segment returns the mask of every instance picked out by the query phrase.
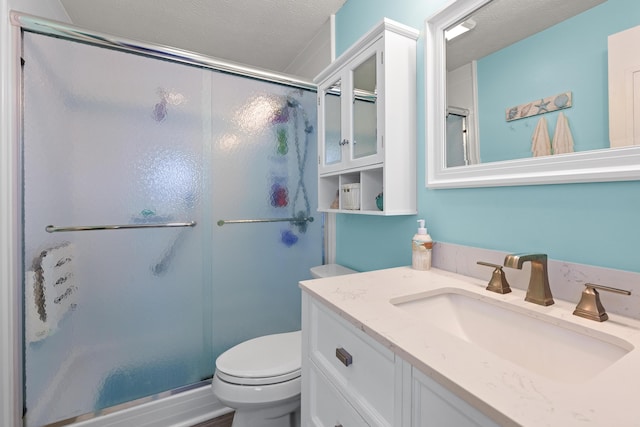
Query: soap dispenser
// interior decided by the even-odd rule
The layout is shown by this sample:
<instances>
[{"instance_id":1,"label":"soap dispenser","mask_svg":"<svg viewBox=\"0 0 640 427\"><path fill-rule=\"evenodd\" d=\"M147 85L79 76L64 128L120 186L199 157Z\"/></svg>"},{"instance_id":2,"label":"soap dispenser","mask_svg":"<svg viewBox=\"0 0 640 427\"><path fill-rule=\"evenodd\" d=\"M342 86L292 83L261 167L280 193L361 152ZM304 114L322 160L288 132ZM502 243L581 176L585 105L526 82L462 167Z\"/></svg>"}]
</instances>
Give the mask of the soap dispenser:
<instances>
[{"instance_id":1,"label":"soap dispenser","mask_svg":"<svg viewBox=\"0 0 640 427\"><path fill-rule=\"evenodd\" d=\"M419 225L417 232L413 237L412 244L412 268L418 270L429 270L431 267L433 242L425 227L425 220L421 219L417 221Z\"/></svg>"}]
</instances>

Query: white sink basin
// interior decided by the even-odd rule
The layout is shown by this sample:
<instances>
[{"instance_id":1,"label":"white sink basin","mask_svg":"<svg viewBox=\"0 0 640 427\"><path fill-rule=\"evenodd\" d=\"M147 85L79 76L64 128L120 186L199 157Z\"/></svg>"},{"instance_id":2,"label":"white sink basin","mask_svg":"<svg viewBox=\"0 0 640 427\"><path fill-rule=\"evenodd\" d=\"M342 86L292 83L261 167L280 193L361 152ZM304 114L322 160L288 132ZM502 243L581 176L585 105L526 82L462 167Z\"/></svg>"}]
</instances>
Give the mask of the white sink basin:
<instances>
[{"instance_id":1,"label":"white sink basin","mask_svg":"<svg viewBox=\"0 0 640 427\"><path fill-rule=\"evenodd\" d=\"M456 288L444 288L438 290L394 299L389 302L414 317L417 322L422 322L479 347L535 373L560 382L577 383L586 381L613 364L634 348L632 344L615 336L584 328L566 321L542 314L508 303Z\"/></svg>"}]
</instances>

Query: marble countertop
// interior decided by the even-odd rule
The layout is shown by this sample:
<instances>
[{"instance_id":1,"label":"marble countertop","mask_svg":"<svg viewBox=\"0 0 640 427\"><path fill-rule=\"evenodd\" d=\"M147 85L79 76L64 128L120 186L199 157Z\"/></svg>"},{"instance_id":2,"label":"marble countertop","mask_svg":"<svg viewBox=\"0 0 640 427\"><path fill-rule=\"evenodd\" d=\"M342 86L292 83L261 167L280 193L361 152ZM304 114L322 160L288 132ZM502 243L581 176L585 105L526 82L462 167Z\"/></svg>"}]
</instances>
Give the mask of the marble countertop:
<instances>
[{"instance_id":1,"label":"marble countertop","mask_svg":"<svg viewBox=\"0 0 640 427\"><path fill-rule=\"evenodd\" d=\"M572 315L576 304L556 299L554 305L545 307L523 301L525 292L516 288L509 294L502 295L487 291L485 281L441 270L417 271L407 267L396 268L299 282L302 289L324 303L331 309L424 373L500 424L507 426L563 426L617 426L640 426L640 321L609 313L610 320L600 323ZM585 372L585 378L568 381L551 379L531 371L428 324L418 322L410 314L390 303L390 300L442 288L454 288L478 294L482 299L494 299L528 311L532 317L543 317L551 322L570 322L575 330L618 337L635 348L600 373ZM548 352L559 351L550 347Z\"/></svg>"}]
</instances>

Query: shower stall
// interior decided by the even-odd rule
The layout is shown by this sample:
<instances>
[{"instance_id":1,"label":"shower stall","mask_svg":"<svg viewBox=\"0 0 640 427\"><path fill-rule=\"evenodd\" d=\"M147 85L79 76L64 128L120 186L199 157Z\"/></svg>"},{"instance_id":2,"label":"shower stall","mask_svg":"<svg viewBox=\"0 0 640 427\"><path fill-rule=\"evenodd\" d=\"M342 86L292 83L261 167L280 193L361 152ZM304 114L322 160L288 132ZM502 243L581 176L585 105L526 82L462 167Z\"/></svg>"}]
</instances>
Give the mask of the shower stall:
<instances>
[{"instance_id":1,"label":"shower stall","mask_svg":"<svg viewBox=\"0 0 640 427\"><path fill-rule=\"evenodd\" d=\"M41 25L36 32L26 27L22 32L22 109L21 154L24 316L24 387L25 425L29 427L77 421L207 384L213 374L215 357L230 347L254 336L300 329L300 295L296 282L309 277L309 267L322 263L322 221L316 216L316 95L312 86L276 81L229 67L217 67L196 56L124 42L112 43L102 35L70 36L71 31L43 31Z\"/></svg>"}]
</instances>

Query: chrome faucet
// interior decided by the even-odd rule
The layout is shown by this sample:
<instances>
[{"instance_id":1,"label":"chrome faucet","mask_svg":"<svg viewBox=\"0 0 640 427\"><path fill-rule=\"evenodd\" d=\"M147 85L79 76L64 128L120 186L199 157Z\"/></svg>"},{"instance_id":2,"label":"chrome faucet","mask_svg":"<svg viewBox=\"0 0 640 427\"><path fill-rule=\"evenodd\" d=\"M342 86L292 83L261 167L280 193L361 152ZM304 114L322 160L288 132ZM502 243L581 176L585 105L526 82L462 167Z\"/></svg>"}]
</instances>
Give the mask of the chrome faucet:
<instances>
[{"instance_id":1,"label":"chrome faucet","mask_svg":"<svg viewBox=\"0 0 640 427\"><path fill-rule=\"evenodd\" d=\"M525 299L526 301L545 306L554 304L554 302L549 284L547 266L547 254L512 254L506 256L504 262L505 267L521 269L524 262L531 261L531 275Z\"/></svg>"}]
</instances>

